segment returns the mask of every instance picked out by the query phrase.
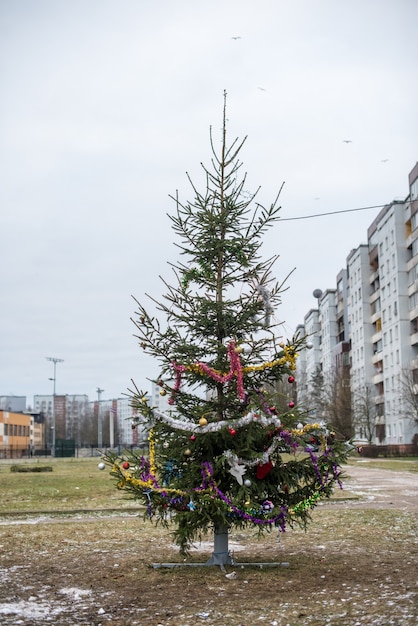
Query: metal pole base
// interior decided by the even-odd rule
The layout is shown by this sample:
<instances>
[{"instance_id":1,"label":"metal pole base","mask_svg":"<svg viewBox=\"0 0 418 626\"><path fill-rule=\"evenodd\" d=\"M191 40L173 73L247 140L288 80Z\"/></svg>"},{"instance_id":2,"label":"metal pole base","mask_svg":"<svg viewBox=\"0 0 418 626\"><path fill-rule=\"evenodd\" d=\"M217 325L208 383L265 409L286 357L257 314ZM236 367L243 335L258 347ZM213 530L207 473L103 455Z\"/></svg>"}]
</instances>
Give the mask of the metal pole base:
<instances>
[{"instance_id":1,"label":"metal pole base","mask_svg":"<svg viewBox=\"0 0 418 626\"><path fill-rule=\"evenodd\" d=\"M155 569L167 568L188 567L205 567L213 565L220 565L221 571L225 571L224 563L212 563L210 558L208 561L200 563L189 563L185 562L171 563L153 563L152 566ZM242 569L248 567L258 568L261 569L271 567L288 567L290 563L286 562L246 562L242 563L232 562L231 564L235 566L238 569Z\"/></svg>"},{"instance_id":2,"label":"metal pole base","mask_svg":"<svg viewBox=\"0 0 418 626\"><path fill-rule=\"evenodd\" d=\"M214 549L211 556L206 562L198 563L190 563L184 562L180 563L156 563L152 564L154 569L165 568L188 567L196 567L219 566L222 572L225 572L225 565L231 565L239 568L250 567L256 567L261 569L264 567L287 567L290 563L274 562L266 562L254 563L250 562L242 563L237 563L229 551L228 546L228 526L215 526L214 531Z\"/></svg>"}]
</instances>

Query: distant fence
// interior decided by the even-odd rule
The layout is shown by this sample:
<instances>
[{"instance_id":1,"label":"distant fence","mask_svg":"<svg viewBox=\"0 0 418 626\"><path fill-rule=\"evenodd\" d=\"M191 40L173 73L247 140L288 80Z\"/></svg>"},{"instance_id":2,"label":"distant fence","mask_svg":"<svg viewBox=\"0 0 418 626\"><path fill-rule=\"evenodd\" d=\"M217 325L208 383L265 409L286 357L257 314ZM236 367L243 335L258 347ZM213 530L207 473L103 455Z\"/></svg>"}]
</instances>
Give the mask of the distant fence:
<instances>
[{"instance_id":1,"label":"distant fence","mask_svg":"<svg viewBox=\"0 0 418 626\"><path fill-rule=\"evenodd\" d=\"M362 445L358 447L358 452L360 456L369 458L386 457L418 457L418 435L411 444L399 444L377 445Z\"/></svg>"},{"instance_id":2,"label":"distant fence","mask_svg":"<svg viewBox=\"0 0 418 626\"><path fill-rule=\"evenodd\" d=\"M134 445L129 445L125 446L121 445L113 448L103 447L101 451L94 445L87 446L69 445L63 443L56 445L55 451L55 457L59 458L66 457L84 458L93 457L100 457L101 453L105 453L111 450L120 455L125 450L132 451L145 448L147 444ZM23 448L14 446L6 446L0 449L0 459L20 459L53 457L52 448L37 448L32 450L27 448Z\"/></svg>"}]
</instances>

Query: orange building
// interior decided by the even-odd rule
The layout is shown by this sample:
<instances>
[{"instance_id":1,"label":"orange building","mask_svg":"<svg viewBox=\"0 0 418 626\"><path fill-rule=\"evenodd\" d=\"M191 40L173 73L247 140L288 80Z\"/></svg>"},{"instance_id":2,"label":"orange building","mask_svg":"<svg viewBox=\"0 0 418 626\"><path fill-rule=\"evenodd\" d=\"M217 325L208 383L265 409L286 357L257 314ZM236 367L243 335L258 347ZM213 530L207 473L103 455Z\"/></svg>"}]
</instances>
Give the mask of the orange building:
<instances>
[{"instance_id":1,"label":"orange building","mask_svg":"<svg viewBox=\"0 0 418 626\"><path fill-rule=\"evenodd\" d=\"M0 410L0 458L14 458L24 456L29 456L32 449L31 432L31 426L33 423L33 419L31 415Z\"/></svg>"}]
</instances>

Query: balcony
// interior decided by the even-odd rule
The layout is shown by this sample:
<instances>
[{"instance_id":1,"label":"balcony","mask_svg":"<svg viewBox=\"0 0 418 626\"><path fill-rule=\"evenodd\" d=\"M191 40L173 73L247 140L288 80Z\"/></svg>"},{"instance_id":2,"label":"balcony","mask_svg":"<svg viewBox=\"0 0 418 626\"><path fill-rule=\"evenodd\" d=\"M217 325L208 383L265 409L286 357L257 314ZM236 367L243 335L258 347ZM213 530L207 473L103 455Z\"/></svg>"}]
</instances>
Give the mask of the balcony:
<instances>
[{"instance_id":1,"label":"balcony","mask_svg":"<svg viewBox=\"0 0 418 626\"><path fill-rule=\"evenodd\" d=\"M383 352L381 351L373 355L372 359L372 363L375 364L379 363L379 362L383 361Z\"/></svg>"},{"instance_id":2,"label":"balcony","mask_svg":"<svg viewBox=\"0 0 418 626\"><path fill-rule=\"evenodd\" d=\"M418 290L418 279L415 279L412 284L411 283L408 287L408 296L410 296L417 292Z\"/></svg>"},{"instance_id":3,"label":"balcony","mask_svg":"<svg viewBox=\"0 0 418 626\"><path fill-rule=\"evenodd\" d=\"M412 321L417 318L418 318L418 306L414 307L410 312L409 310L409 320Z\"/></svg>"},{"instance_id":4,"label":"balcony","mask_svg":"<svg viewBox=\"0 0 418 626\"><path fill-rule=\"evenodd\" d=\"M384 378L383 373L378 373L374 376L373 377L373 383L377 385L378 384L383 382Z\"/></svg>"},{"instance_id":5,"label":"balcony","mask_svg":"<svg viewBox=\"0 0 418 626\"><path fill-rule=\"evenodd\" d=\"M384 404L384 395L378 395L380 396L376 396L374 399L376 405L380 405Z\"/></svg>"},{"instance_id":6,"label":"balcony","mask_svg":"<svg viewBox=\"0 0 418 626\"><path fill-rule=\"evenodd\" d=\"M407 237L406 242L406 246L407 248L411 247L413 242L417 239L418 235L418 229L416 229Z\"/></svg>"},{"instance_id":7,"label":"balcony","mask_svg":"<svg viewBox=\"0 0 418 626\"><path fill-rule=\"evenodd\" d=\"M410 336L410 344L411 346L416 345L418 345L418 331Z\"/></svg>"},{"instance_id":8,"label":"balcony","mask_svg":"<svg viewBox=\"0 0 418 626\"><path fill-rule=\"evenodd\" d=\"M380 340L382 339L382 331L379 331L374 334L373 334L371 339L372 343L376 343Z\"/></svg>"},{"instance_id":9,"label":"balcony","mask_svg":"<svg viewBox=\"0 0 418 626\"><path fill-rule=\"evenodd\" d=\"M372 304L379 298L380 294L380 288L378 288L370 295L369 299L369 303Z\"/></svg>"},{"instance_id":10,"label":"balcony","mask_svg":"<svg viewBox=\"0 0 418 626\"><path fill-rule=\"evenodd\" d=\"M416 255L413 257L407 262L406 267L407 272L411 271L418 263L418 255Z\"/></svg>"},{"instance_id":11,"label":"balcony","mask_svg":"<svg viewBox=\"0 0 418 626\"><path fill-rule=\"evenodd\" d=\"M381 312L380 310L371 315L371 322L372 324L376 322L377 320L381 318Z\"/></svg>"}]
</instances>

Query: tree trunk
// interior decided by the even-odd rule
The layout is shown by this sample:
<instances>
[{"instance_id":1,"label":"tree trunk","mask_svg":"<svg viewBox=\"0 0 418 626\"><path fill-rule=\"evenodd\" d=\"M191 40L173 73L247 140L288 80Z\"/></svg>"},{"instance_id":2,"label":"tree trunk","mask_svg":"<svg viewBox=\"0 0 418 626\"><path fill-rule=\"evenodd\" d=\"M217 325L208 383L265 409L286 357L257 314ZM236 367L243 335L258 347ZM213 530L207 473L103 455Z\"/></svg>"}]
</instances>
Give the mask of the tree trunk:
<instances>
[{"instance_id":1,"label":"tree trunk","mask_svg":"<svg viewBox=\"0 0 418 626\"><path fill-rule=\"evenodd\" d=\"M206 565L220 565L222 569L224 565L231 564L235 564L229 552L228 547L228 526L224 525L215 525L214 532L214 547L213 552L211 556L206 563Z\"/></svg>"}]
</instances>

